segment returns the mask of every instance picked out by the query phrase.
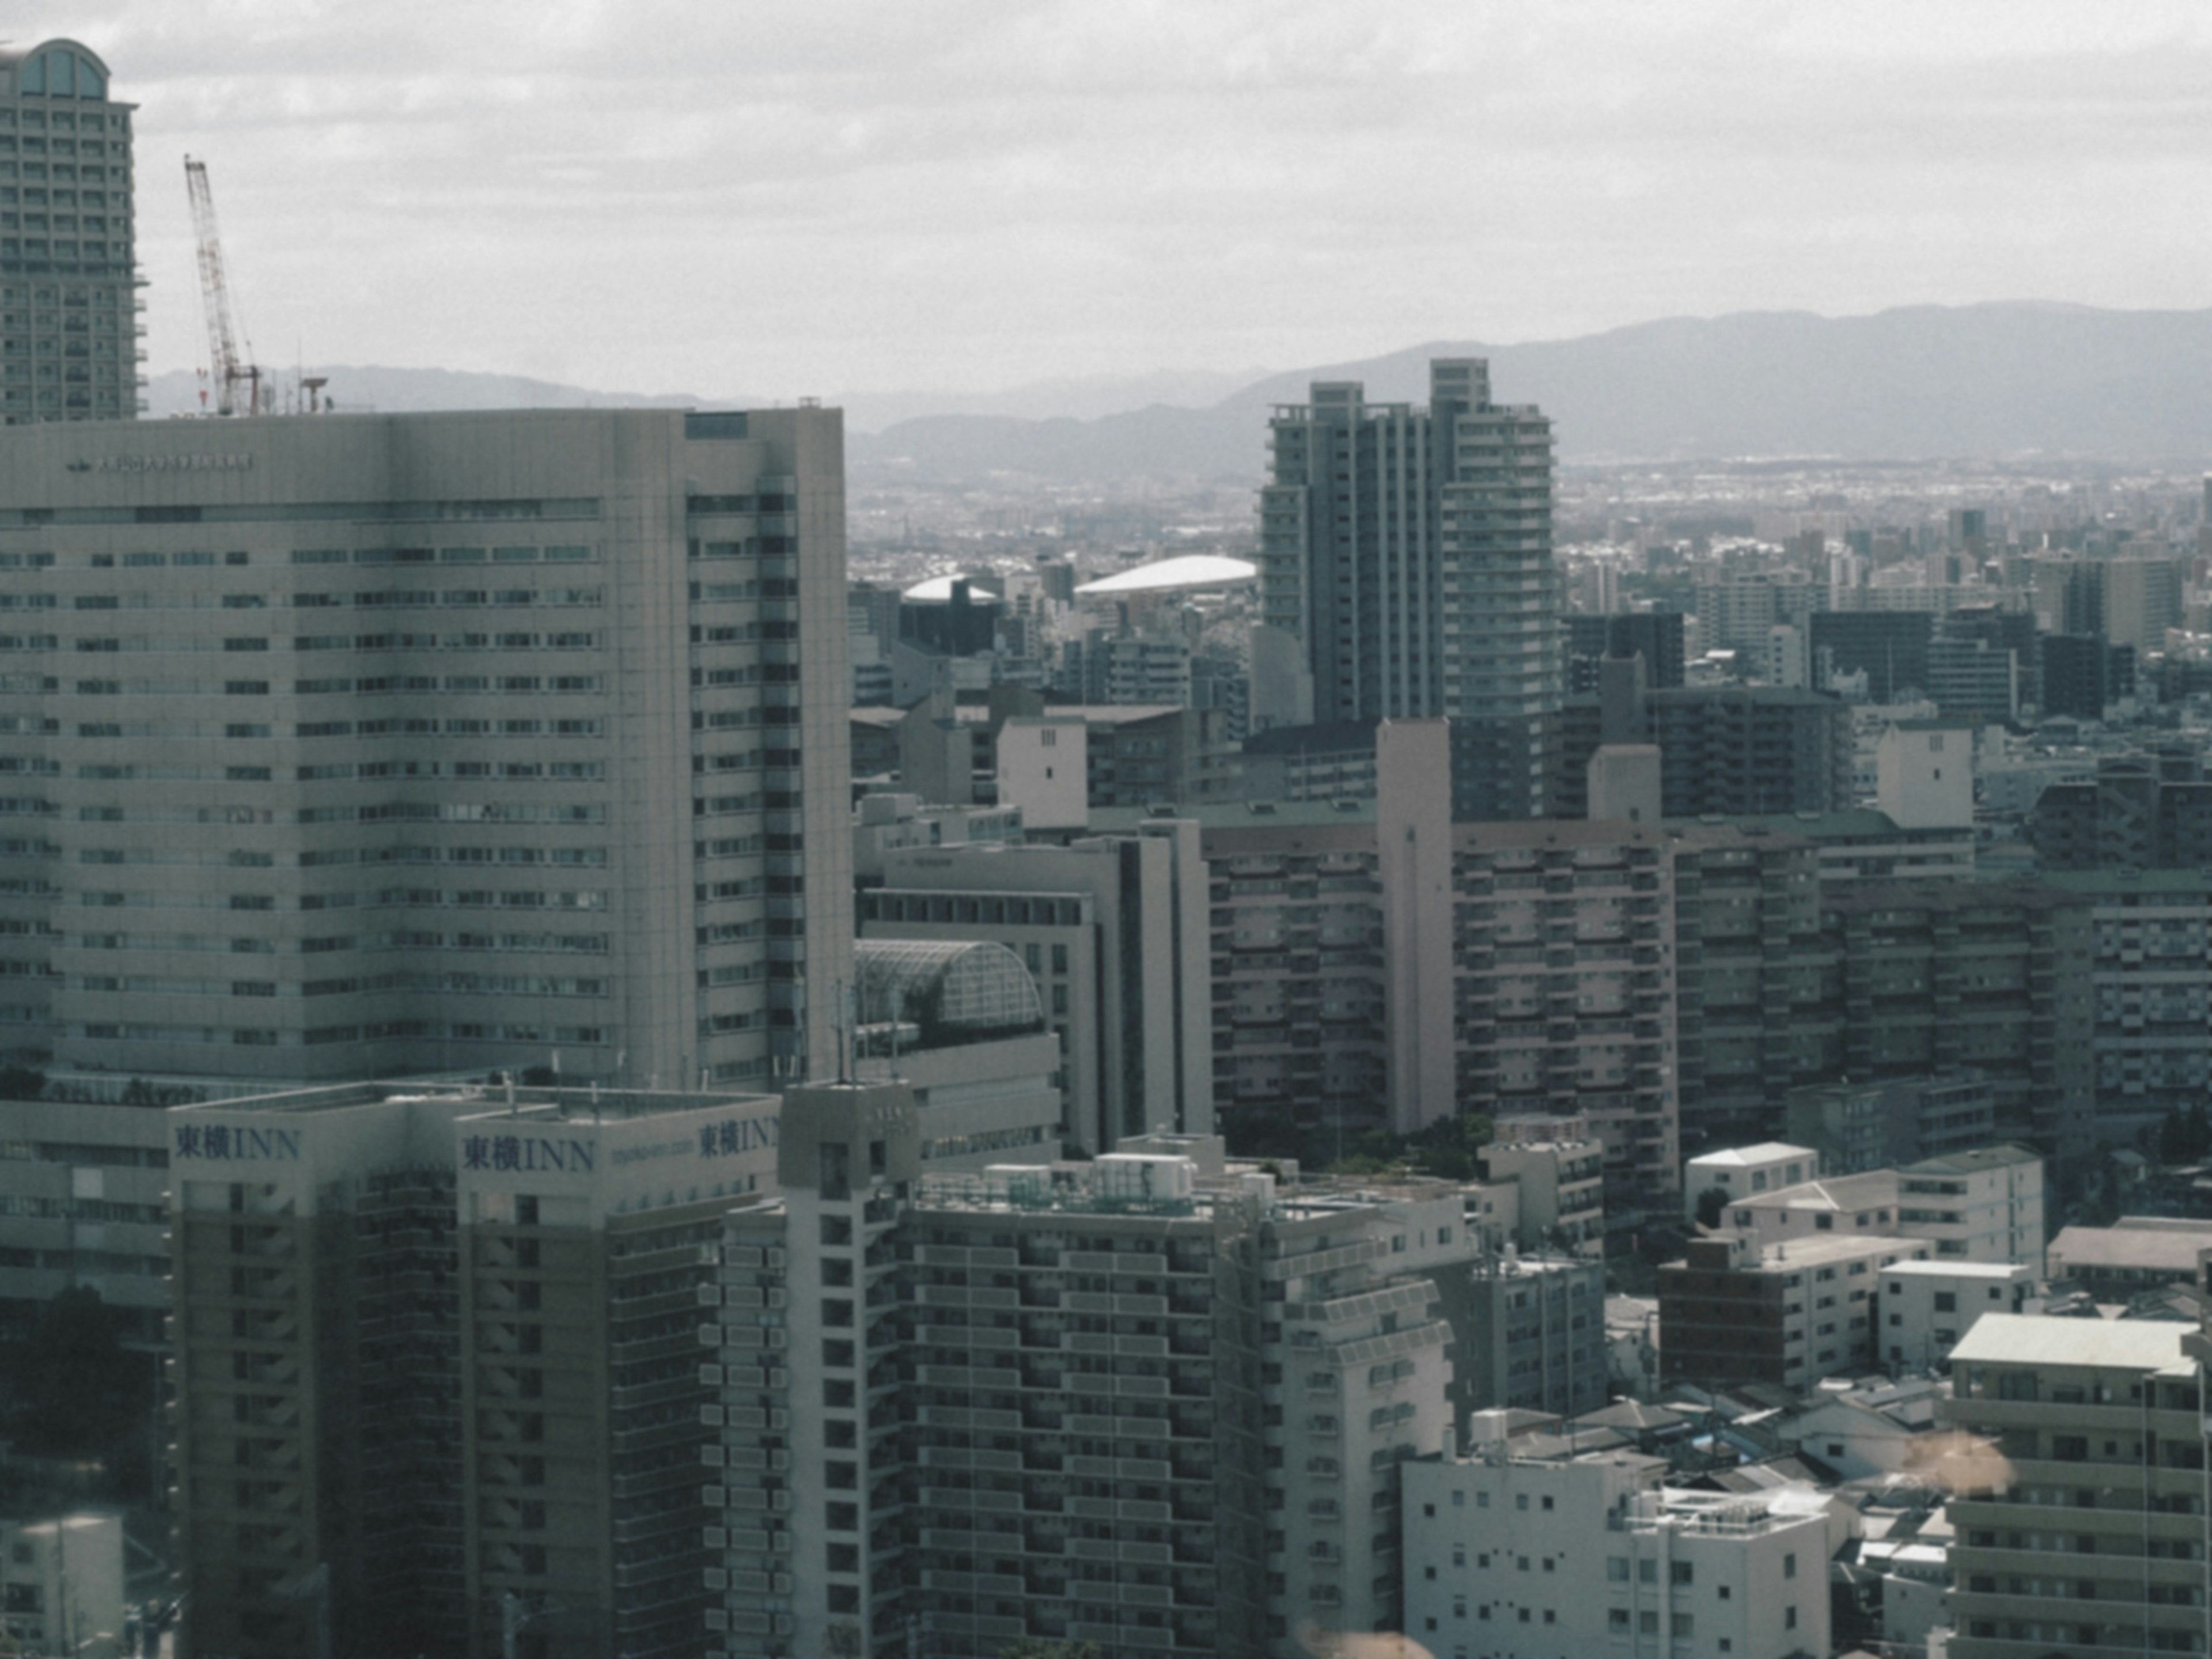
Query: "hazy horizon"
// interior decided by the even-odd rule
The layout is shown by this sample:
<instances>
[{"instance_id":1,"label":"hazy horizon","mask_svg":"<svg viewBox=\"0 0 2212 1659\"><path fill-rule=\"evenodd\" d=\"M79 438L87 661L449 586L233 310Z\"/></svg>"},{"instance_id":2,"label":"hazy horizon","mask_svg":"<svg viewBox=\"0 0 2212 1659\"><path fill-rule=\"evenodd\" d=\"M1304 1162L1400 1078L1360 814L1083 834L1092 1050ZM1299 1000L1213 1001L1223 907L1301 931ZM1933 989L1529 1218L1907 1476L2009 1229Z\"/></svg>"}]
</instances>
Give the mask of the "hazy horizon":
<instances>
[{"instance_id":1,"label":"hazy horizon","mask_svg":"<svg viewBox=\"0 0 2212 1659\"><path fill-rule=\"evenodd\" d=\"M949 0L925 9L845 0L773 20L650 0L483 0L347 9L331 0L230 0L187 12L146 0L85 0L40 25L99 51L137 114L138 224L154 371L194 368L205 349L180 158L207 161L239 310L261 361L432 365L633 391L773 397L1017 390L1045 382L1352 361L1431 339L1565 339L1657 319L1776 309L1838 316L2016 298L2126 309L2197 309L2212 260L2212 222L2189 210L2212 93L2212 12L2168 0L2096 11L2063 3L1833 9L1733 0L1540 9L1414 3L1375 17L1320 4L1094 7Z\"/></svg>"}]
</instances>

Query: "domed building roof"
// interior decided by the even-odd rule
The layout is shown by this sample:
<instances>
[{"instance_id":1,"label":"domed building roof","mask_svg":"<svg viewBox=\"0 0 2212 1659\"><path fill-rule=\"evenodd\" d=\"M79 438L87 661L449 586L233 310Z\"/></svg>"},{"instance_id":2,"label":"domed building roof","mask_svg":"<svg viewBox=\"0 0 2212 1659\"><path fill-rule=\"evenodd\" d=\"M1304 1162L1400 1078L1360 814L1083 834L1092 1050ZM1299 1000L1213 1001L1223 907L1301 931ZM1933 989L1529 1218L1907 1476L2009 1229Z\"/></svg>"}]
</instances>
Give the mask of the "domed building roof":
<instances>
[{"instance_id":1,"label":"domed building roof","mask_svg":"<svg viewBox=\"0 0 2212 1659\"><path fill-rule=\"evenodd\" d=\"M903 1022L919 1026L921 1048L947 1047L1034 1033L1044 1030L1043 1007L1034 980L1018 957L1003 945L991 942L863 939L854 942L857 1023L862 1026Z\"/></svg>"},{"instance_id":2,"label":"domed building roof","mask_svg":"<svg viewBox=\"0 0 2212 1659\"><path fill-rule=\"evenodd\" d=\"M974 605L1000 605L1004 600L1000 593L981 585L985 578L978 574L956 573L930 577L904 590L900 596L902 603L910 605L951 604L954 585L963 581L970 583L969 600Z\"/></svg>"},{"instance_id":3,"label":"domed building roof","mask_svg":"<svg viewBox=\"0 0 2212 1659\"><path fill-rule=\"evenodd\" d=\"M1216 588L1243 585L1256 580L1259 568L1250 562L1223 556L1192 555L1152 562L1083 585L1074 590L1079 597L1109 598L1123 594Z\"/></svg>"}]
</instances>

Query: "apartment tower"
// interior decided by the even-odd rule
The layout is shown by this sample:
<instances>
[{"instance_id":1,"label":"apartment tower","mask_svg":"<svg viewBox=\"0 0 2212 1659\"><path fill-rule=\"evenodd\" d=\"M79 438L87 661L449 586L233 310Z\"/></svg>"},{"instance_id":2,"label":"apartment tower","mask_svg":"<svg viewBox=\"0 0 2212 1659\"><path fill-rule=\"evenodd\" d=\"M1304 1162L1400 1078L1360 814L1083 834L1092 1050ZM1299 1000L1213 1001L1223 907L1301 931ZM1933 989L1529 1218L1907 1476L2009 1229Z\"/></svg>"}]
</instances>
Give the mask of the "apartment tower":
<instances>
[{"instance_id":1,"label":"apartment tower","mask_svg":"<svg viewBox=\"0 0 2212 1659\"><path fill-rule=\"evenodd\" d=\"M58 38L25 48L0 46L0 423L128 420L142 410L137 284L135 254L131 106L112 99L108 68L90 48Z\"/></svg>"},{"instance_id":2,"label":"apartment tower","mask_svg":"<svg viewBox=\"0 0 2212 1659\"><path fill-rule=\"evenodd\" d=\"M1564 697L1558 580L1552 556L1553 441L1548 420L1534 407L1493 404L1484 360L1441 359L1431 362L1430 405L1367 403L1360 383L1316 383L1307 404L1277 406L1271 421L1271 477L1261 498L1261 620L1303 642L1316 722L1443 716L1453 721L1455 817L1534 817L1547 809L1550 725Z\"/></svg>"}]
</instances>

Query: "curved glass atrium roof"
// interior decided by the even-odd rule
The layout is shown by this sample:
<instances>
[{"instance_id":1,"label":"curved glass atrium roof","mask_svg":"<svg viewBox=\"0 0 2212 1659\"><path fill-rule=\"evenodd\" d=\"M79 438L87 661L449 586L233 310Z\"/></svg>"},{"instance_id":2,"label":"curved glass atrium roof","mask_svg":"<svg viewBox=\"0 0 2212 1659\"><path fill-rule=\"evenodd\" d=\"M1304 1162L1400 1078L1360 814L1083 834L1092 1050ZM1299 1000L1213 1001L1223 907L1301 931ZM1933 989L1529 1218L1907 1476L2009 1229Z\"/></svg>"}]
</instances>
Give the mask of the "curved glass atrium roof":
<instances>
[{"instance_id":1,"label":"curved glass atrium roof","mask_svg":"<svg viewBox=\"0 0 2212 1659\"><path fill-rule=\"evenodd\" d=\"M1018 957L1003 945L988 942L863 939L854 943L858 1023L863 1026L902 1021L920 1026L922 1047L951 1046L1043 1030L1042 1005L1034 980Z\"/></svg>"}]
</instances>

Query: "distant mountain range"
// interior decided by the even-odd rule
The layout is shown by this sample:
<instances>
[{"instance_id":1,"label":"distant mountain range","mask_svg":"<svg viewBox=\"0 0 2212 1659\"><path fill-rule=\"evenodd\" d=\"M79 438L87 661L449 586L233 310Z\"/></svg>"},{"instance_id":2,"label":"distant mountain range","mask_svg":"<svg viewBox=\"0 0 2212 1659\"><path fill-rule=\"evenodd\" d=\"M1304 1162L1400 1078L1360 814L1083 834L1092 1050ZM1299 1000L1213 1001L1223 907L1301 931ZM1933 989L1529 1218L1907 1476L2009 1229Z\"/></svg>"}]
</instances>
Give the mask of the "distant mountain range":
<instances>
[{"instance_id":1,"label":"distant mountain range","mask_svg":"<svg viewBox=\"0 0 2212 1659\"><path fill-rule=\"evenodd\" d=\"M1539 404L1553 418L1565 462L1828 456L1856 460L2049 456L2193 465L2212 459L2212 312L2124 312L2027 301L1958 307L1917 307L1841 319L1789 312L1659 320L1573 339L1508 345L1437 341L1372 359L1252 379L1199 374L1057 382L996 394L865 394L847 399L849 456L856 471L942 483L1021 474L1060 482L1182 477L1255 480L1262 471L1267 406L1304 400L1313 380L1359 380L1373 401L1425 401L1428 359L1445 356L1487 356L1499 402ZM597 392L519 378L424 370L343 368L325 370L340 405L392 410L575 406L745 405L755 399ZM193 376L158 376L149 392L155 415L186 411L197 404Z\"/></svg>"}]
</instances>

